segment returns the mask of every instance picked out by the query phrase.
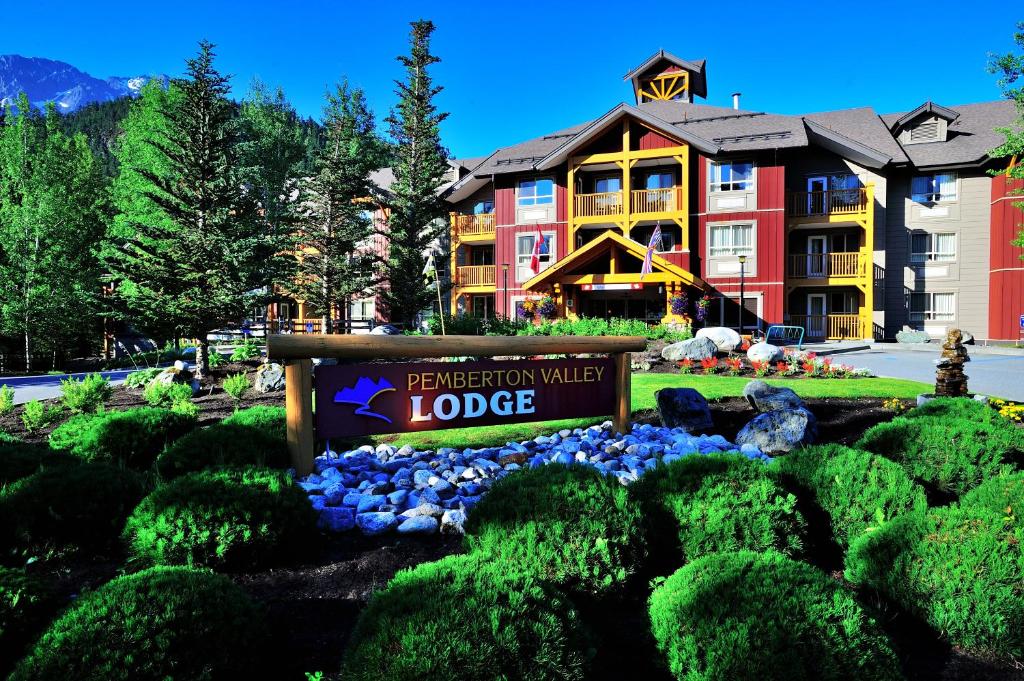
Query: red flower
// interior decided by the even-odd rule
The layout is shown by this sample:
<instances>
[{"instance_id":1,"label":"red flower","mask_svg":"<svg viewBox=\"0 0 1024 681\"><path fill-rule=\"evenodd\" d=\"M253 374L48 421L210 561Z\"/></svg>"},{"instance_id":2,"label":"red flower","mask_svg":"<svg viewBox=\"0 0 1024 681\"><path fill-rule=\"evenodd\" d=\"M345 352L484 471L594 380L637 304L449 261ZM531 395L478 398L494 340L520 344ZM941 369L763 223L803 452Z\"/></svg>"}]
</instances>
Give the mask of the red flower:
<instances>
[{"instance_id":1,"label":"red flower","mask_svg":"<svg viewBox=\"0 0 1024 681\"><path fill-rule=\"evenodd\" d=\"M780 361L776 363L776 368L777 372L782 373L786 373L789 369L789 364L784 361Z\"/></svg>"}]
</instances>

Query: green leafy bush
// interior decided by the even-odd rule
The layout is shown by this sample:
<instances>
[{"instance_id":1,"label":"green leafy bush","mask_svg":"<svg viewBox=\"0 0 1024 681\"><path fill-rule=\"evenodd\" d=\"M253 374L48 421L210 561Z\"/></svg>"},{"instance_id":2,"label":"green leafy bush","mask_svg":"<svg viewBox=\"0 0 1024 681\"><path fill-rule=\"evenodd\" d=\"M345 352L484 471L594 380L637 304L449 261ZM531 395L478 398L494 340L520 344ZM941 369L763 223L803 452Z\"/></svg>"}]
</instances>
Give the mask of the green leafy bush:
<instances>
[{"instance_id":1,"label":"green leafy bush","mask_svg":"<svg viewBox=\"0 0 1024 681\"><path fill-rule=\"evenodd\" d=\"M14 389L8 385L0 386L0 416L4 416L10 414L14 409Z\"/></svg>"},{"instance_id":2,"label":"green leafy bush","mask_svg":"<svg viewBox=\"0 0 1024 681\"><path fill-rule=\"evenodd\" d=\"M266 659L267 639L261 610L231 580L208 571L179 568L155 568L131 575L119 577L78 599L75 604L52 624L12 674L12 681L47 681L53 679L102 679L106 681L163 681L167 679L202 680L260 678L261 666Z\"/></svg>"},{"instance_id":3,"label":"green leafy bush","mask_svg":"<svg viewBox=\"0 0 1024 681\"><path fill-rule=\"evenodd\" d=\"M143 397L150 406L169 409L180 403L190 401L193 396L192 388L189 384L179 383L169 383L151 382L144 389Z\"/></svg>"},{"instance_id":4,"label":"green leafy bush","mask_svg":"<svg viewBox=\"0 0 1024 681\"><path fill-rule=\"evenodd\" d=\"M99 415L81 415L71 418L52 432L49 441L52 448L67 451L75 456L88 461L112 461L122 465L142 470L150 468L157 457L169 443L195 428L195 419L169 410L146 407L141 407L123 411L109 412Z\"/></svg>"},{"instance_id":5,"label":"green leafy bush","mask_svg":"<svg viewBox=\"0 0 1024 681\"><path fill-rule=\"evenodd\" d=\"M431 335L442 335L442 317L444 332L450 335L514 335L529 325L527 321L495 315L487 318L462 313L454 315L434 315L427 320L429 331Z\"/></svg>"},{"instance_id":6,"label":"green leafy bush","mask_svg":"<svg viewBox=\"0 0 1024 681\"><path fill-rule=\"evenodd\" d=\"M233 398L238 403L251 386L249 379L244 373L238 373L228 377L223 380L222 386L225 392Z\"/></svg>"},{"instance_id":7,"label":"green leafy bush","mask_svg":"<svg viewBox=\"0 0 1024 681\"><path fill-rule=\"evenodd\" d=\"M760 551L772 549L794 556L801 554L807 531L805 519L797 509L797 499L784 488L768 468L761 461L751 461L741 454L690 455L648 472L629 488L630 495L640 503L650 524L649 533L663 557L672 556L677 563L680 555L685 563L708 553L746 549Z\"/></svg>"},{"instance_id":8,"label":"green leafy bush","mask_svg":"<svg viewBox=\"0 0 1024 681\"><path fill-rule=\"evenodd\" d=\"M598 592L620 585L636 573L646 556L645 540L639 508L627 496L626 490L615 478L606 476L589 467L549 465L519 472L501 479L473 510L465 524L466 542L471 550L485 553L501 564L514 563L535 571L545 579L569 588Z\"/></svg>"},{"instance_id":9,"label":"green leafy bush","mask_svg":"<svg viewBox=\"0 0 1024 681\"><path fill-rule=\"evenodd\" d=\"M215 346L210 346L208 353L208 360L210 368L217 368L224 365L227 361Z\"/></svg>"},{"instance_id":10,"label":"green leafy bush","mask_svg":"<svg viewBox=\"0 0 1024 681\"><path fill-rule=\"evenodd\" d=\"M833 538L842 546L848 546L853 539L901 513L926 508L926 498L923 488L916 484L899 465L883 457L839 445L820 445L802 448L773 460L772 466L800 487L809 490L818 505L829 517Z\"/></svg>"},{"instance_id":11,"label":"green leafy bush","mask_svg":"<svg viewBox=\"0 0 1024 681\"><path fill-rule=\"evenodd\" d=\"M1002 515L1024 520L1024 472L1005 470L990 478L966 494L961 500L961 506L983 508Z\"/></svg>"},{"instance_id":12,"label":"green leafy bush","mask_svg":"<svg viewBox=\"0 0 1024 681\"><path fill-rule=\"evenodd\" d=\"M0 490L0 548L26 553L79 548L86 549L103 548L119 535L130 512L147 493L145 478L136 472L100 463L83 463L76 465L47 467Z\"/></svg>"},{"instance_id":13,"label":"green leafy bush","mask_svg":"<svg viewBox=\"0 0 1024 681\"><path fill-rule=\"evenodd\" d=\"M24 404L24 410L22 416L22 420L25 427L29 432L33 432L43 429L57 421L60 417L63 411L61 405L47 405L37 400L32 400Z\"/></svg>"},{"instance_id":14,"label":"green leafy bush","mask_svg":"<svg viewBox=\"0 0 1024 681\"><path fill-rule=\"evenodd\" d=\"M143 564L176 564L230 569L267 564L283 556L291 556L301 551L315 532L316 516L306 496L286 472L252 468L194 472L160 486L140 503L126 523L124 534L134 559Z\"/></svg>"},{"instance_id":15,"label":"green leafy bush","mask_svg":"<svg viewBox=\"0 0 1024 681\"><path fill-rule=\"evenodd\" d=\"M75 465L78 461L60 452L55 452L45 445L25 443L14 440L8 441L0 436L0 488L9 483L31 475L44 468L59 466Z\"/></svg>"},{"instance_id":16,"label":"green leafy bush","mask_svg":"<svg viewBox=\"0 0 1024 681\"><path fill-rule=\"evenodd\" d=\"M881 628L837 582L815 568L774 552L762 553L745 551L706 555L681 568L655 589L648 602L652 633L673 677L682 681L868 681L901 679L899 664Z\"/></svg>"},{"instance_id":17,"label":"green leafy bush","mask_svg":"<svg viewBox=\"0 0 1024 681\"><path fill-rule=\"evenodd\" d=\"M61 381L62 403L73 413L93 413L101 410L105 402L109 400L113 390L108 379L97 373L87 374L81 381L70 378Z\"/></svg>"},{"instance_id":18,"label":"green leafy bush","mask_svg":"<svg viewBox=\"0 0 1024 681\"><path fill-rule=\"evenodd\" d=\"M261 354L261 350L259 345L252 341L247 340L235 347L230 357L231 362L241 362L259 358Z\"/></svg>"},{"instance_id":19,"label":"green leafy bush","mask_svg":"<svg viewBox=\"0 0 1024 681\"><path fill-rule=\"evenodd\" d=\"M957 398L941 397L930 401L921 406L909 410L904 416L911 419L926 417L941 417L949 419L965 419L973 421L989 422L1002 420L997 411L985 404L971 398L961 397Z\"/></svg>"},{"instance_id":20,"label":"green leafy bush","mask_svg":"<svg viewBox=\"0 0 1024 681\"><path fill-rule=\"evenodd\" d=\"M273 468L287 468L290 464L286 440L285 410L280 407L257 406L241 410L217 424L191 432L171 445L157 460L158 471L163 477L168 478L195 471L222 466L243 466L250 465Z\"/></svg>"},{"instance_id":21,"label":"green leafy bush","mask_svg":"<svg viewBox=\"0 0 1024 681\"><path fill-rule=\"evenodd\" d=\"M912 476L942 492L959 496L998 472L1003 465L1020 460L1024 450L1024 432L1005 420L979 421L938 416L920 416L915 418L899 417L887 423L879 424L867 430L855 446L896 461Z\"/></svg>"},{"instance_id":22,"label":"green leafy bush","mask_svg":"<svg viewBox=\"0 0 1024 681\"><path fill-rule=\"evenodd\" d=\"M26 644L35 638L58 608L59 603L53 592L43 580L29 575L22 569L13 569L0 567L0 660L14 660L18 658ZM0 674L7 665L0 661Z\"/></svg>"},{"instance_id":23,"label":"green leafy bush","mask_svg":"<svg viewBox=\"0 0 1024 681\"><path fill-rule=\"evenodd\" d=\"M491 562L485 555L475 554L448 557L399 572L383 591L377 592L361 615L346 650L341 675L348 681L392 681L398 679L430 679L434 681L490 681L494 679L515 679L525 681L573 681L587 678L588 643L583 637L578 614L559 592L518 563Z\"/></svg>"},{"instance_id":24,"label":"green leafy bush","mask_svg":"<svg viewBox=\"0 0 1024 681\"><path fill-rule=\"evenodd\" d=\"M164 370L158 367L153 367L129 373L126 377L124 383L125 387L132 389L143 388L149 384L155 377Z\"/></svg>"},{"instance_id":25,"label":"green leafy bush","mask_svg":"<svg viewBox=\"0 0 1024 681\"><path fill-rule=\"evenodd\" d=\"M978 654L1021 659L1024 651L1024 522L981 508L954 505L922 512L904 514L854 542L846 556L845 575L851 582L880 592L902 608L925 621L953 644Z\"/></svg>"},{"instance_id":26,"label":"green leafy bush","mask_svg":"<svg viewBox=\"0 0 1024 681\"><path fill-rule=\"evenodd\" d=\"M674 342L692 338L692 330L679 330L659 324L651 326L642 320L630 319L611 319L582 317L575 319L546 320L536 325L526 325L519 331L519 335L582 336L642 336L653 340L662 339Z\"/></svg>"}]
</instances>

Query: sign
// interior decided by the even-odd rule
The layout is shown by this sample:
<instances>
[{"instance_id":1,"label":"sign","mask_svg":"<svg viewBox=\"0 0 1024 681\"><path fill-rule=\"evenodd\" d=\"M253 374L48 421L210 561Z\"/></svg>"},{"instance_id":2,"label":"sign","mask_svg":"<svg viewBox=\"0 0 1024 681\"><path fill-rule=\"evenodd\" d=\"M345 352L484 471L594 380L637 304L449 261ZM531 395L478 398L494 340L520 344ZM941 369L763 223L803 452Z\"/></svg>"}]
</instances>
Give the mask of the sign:
<instances>
[{"instance_id":1,"label":"sign","mask_svg":"<svg viewBox=\"0 0 1024 681\"><path fill-rule=\"evenodd\" d=\"M643 290L643 283L598 283L596 284L586 284L582 285L582 290L587 291L600 291L623 290Z\"/></svg>"},{"instance_id":2,"label":"sign","mask_svg":"<svg viewBox=\"0 0 1024 681\"><path fill-rule=\"evenodd\" d=\"M524 422L611 415L616 409L615 359L608 357L553 360L381 363L318 366L315 377L315 430L318 438L325 439Z\"/></svg>"},{"instance_id":3,"label":"sign","mask_svg":"<svg viewBox=\"0 0 1024 681\"><path fill-rule=\"evenodd\" d=\"M1019 325L1021 330L1024 330L1024 314L1021 314L1019 318Z\"/></svg>"}]
</instances>

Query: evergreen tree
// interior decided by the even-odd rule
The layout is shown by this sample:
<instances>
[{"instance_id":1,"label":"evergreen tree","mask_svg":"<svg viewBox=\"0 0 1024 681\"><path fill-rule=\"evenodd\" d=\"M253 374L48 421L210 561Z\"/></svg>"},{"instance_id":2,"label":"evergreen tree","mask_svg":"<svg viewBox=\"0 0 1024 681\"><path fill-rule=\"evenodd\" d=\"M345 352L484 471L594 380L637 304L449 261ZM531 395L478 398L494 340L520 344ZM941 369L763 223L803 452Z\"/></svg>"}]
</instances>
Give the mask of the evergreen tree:
<instances>
[{"instance_id":1,"label":"evergreen tree","mask_svg":"<svg viewBox=\"0 0 1024 681\"><path fill-rule=\"evenodd\" d=\"M1024 179L1024 86L1017 82L1024 79L1024 22L1019 22L1013 39L1021 54L1008 53L992 56L989 67L991 72L999 75L999 85L1006 97L1016 102L1018 117L1012 126L996 129L1005 135L1006 139L1004 144L989 153L995 158L1012 158L1017 162L1012 164L1006 172L1008 176L1017 179ZM1024 224L1013 243L1017 246L1024 247ZM1017 207L1024 211L1024 201L1013 203ZM1020 257L1024 261L1024 253Z\"/></svg>"},{"instance_id":2,"label":"evergreen tree","mask_svg":"<svg viewBox=\"0 0 1024 681\"><path fill-rule=\"evenodd\" d=\"M437 292L425 280L422 272L426 256L446 231L444 219L447 212L440 191L448 171L447 152L441 145L439 125L448 115L438 112L433 101L442 88L433 84L427 68L441 60L430 53L430 37L434 30L433 22L420 20L412 23L410 55L397 57L406 68L406 80L396 81L399 103L388 119L391 135L395 143L393 168L395 181L391 188L390 215L388 221L388 252L384 266L385 287L381 291L384 304L392 322L413 326L419 313L432 307Z\"/></svg>"},{"instance_id":3,"label":"evergreen tree","mask_svg":"<svg viewBox=\"0 0 1024 681\"><path fill-rule=\"evenodd\" d=\"M257 211L257 199L243 184L239 167L236 124L228 98L228 79L215 69L213 45L203 40L197 57L187 60L187 77L173 82L177 99L164 112L167 131L145 141L156 153L153 165L132 167L144 181L138 190L147 200L140 211L125 214L124 225L132 232L119 247L108 249L106 260L115 280L115 299L123 315L147 329L172 327L175 336L197 338L196 366L200 378L209 371L207 334L228 322L240 320L259 296L282 246L274 236L266 234Z\"/></svg>"},{"instance_id":4,"label":"evergreen tree","mask_svg":"<svg viewBox=\"0 0 1024 681\"><path fill-rule=\"evenodd\" d=\"M372 192L369 174L381 167L383 144L376 134L374 121L362 91L342 83L328 96L323 119L325 146L317 153L315 174L301 182L301 196L297 230L297 258L294 275L280 285L284 290L305 302L308 313L321 316L323 333L331 333L331 309L345 306L351 296L361 293L374 283L375 254L365 245L374 235L372 220L365 214L374 204L366 202Z\"/></svg>"},{"instance_id":5,"label":"evergreen tree","mask_svg":"<svg viewBox=\"0 0 1024 681\"><path fill-rule=\"evenodd\" d=\"M84 135L67 136L60 128L60 117L50 105L44 116L33 110L25 94L20 95L16 114L8 108L0 132L0 334L21 336L28 370L32 370L32 356L48 351L58 355L96 329L94 298L100 285L95 246L103 232L105 206L101 174Z\"/></svg>"}]
</instances>

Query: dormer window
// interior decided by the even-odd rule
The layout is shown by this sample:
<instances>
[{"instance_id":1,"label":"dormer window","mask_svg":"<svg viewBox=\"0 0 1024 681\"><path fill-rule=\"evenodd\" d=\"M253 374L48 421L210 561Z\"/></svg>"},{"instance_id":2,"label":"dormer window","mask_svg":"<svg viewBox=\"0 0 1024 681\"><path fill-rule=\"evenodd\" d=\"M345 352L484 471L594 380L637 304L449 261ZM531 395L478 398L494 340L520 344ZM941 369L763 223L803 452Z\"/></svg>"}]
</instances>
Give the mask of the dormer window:
<instances>
[{"instance_id":1,"label":"dormer window","mask_svg":"<svg viewBox=\"0 0 1024 681\"><path fill-rule=\"evenodd\" d=\"M898 135L899 142L904 145L909 144L940 142L946 142L948 127L958 119L959 113L952 109L938 105L932 102L926 102L912 111L901 116L892 123L891 129L894 135Z\"/></svg>"}]
</instances>

